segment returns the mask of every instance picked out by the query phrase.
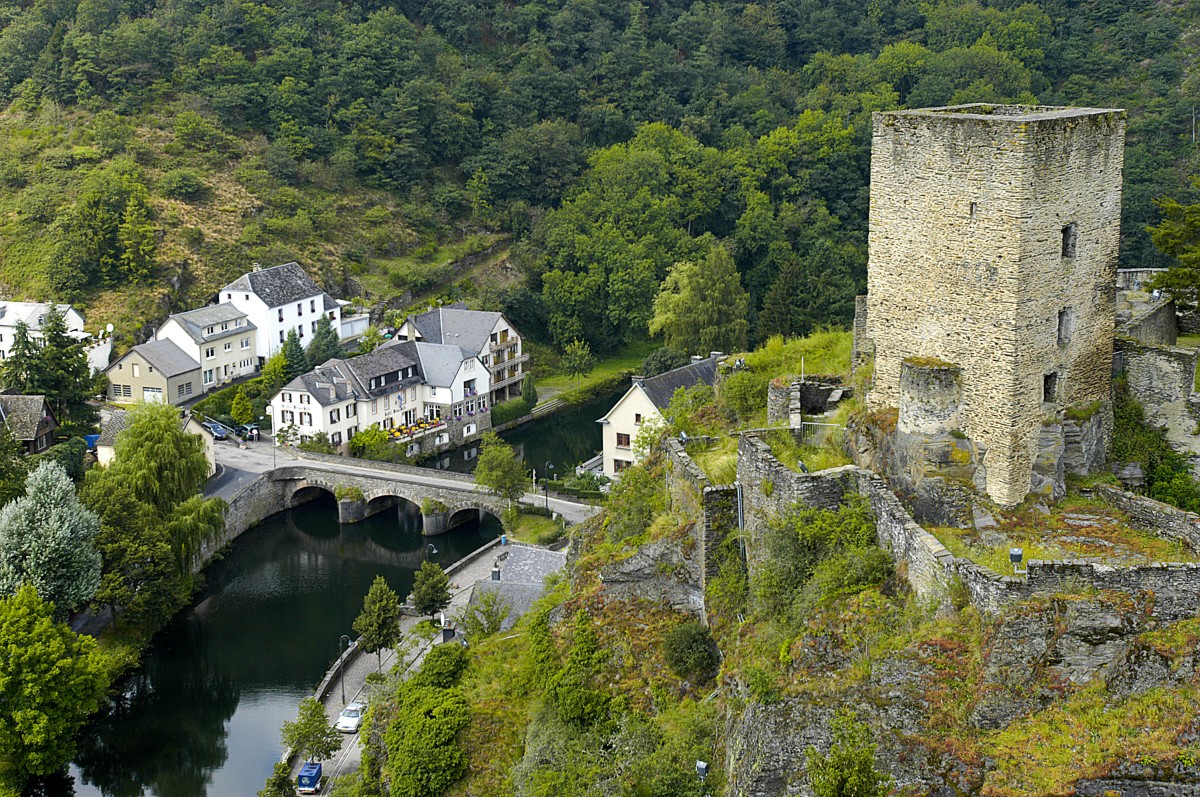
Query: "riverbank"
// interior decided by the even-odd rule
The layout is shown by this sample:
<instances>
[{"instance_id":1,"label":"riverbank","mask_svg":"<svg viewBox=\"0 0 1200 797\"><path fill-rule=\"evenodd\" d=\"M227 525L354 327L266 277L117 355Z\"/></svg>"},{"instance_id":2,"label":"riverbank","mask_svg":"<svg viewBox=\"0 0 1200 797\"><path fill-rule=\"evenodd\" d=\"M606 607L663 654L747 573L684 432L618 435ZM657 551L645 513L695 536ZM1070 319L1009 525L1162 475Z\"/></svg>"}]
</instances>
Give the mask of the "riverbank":
<instances>
[{"instance_id":1,"label":"riverbank","mask_svg":"<svg viewBox=\"0 0 1200 797\"><path fill-rule=\"evenodd\" d=\"M367 677L374 672L388 672L396 665L404 675L418 667L431 648L440 641L440 634L430 628L426 618L402 614L399 620L403 641L399 648L384 651L381 659L365 653L353 643L334 662L313 694L323 705L332 724L346 705L354 701L370 703L373 694ZM443 611L446 617L455 616L467 607L477 582L489 578L496 556L502 552L501 540L497 538L489 541L473 552L444 569L452 584L450 605ZM361 765L361 749L357 734L344 734L341 746L330 761L325 762L324 775L330 780L353 773ZM297 774L301 761L285 752L283 759L291 765L293 777Z\"/></svg>"}]
</instances>

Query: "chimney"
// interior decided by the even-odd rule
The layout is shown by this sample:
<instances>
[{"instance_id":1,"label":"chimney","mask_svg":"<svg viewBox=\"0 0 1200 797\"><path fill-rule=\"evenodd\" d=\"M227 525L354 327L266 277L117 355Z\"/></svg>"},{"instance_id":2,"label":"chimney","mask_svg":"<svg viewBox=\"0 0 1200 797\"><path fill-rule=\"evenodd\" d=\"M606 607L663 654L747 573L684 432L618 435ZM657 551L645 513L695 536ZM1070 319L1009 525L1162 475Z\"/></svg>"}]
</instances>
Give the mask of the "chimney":
<instances>
[{"instance_id":1,"label":"chimney","mask_svg":"<svg viewBox=\"0 0 1200 797\"><path fill-rule=\"evenodd\" d=\"M252 272L258 272L262 270L261 264L256 261L252 263Z\"/></svg>"},{"instance_id":2,"label":"chimney","mask_svg":"<svg viewBox=\"0 0 1200 797\"><path fill-rule=\"evenodd\" d=\"M642 384L645 380L644 375L634 375L631 377L631 381L634 386L638 386Z\"/></svg>"},{"instance_id":3,"label":"chimney","mask_svg":"<svg viewBox=\"0 0 1200 797\"><path fill-rule=\"evenodd\" d=\"M704 358L699 355L692 355L690 358L690 362L693 364L701 362Z\"/></svg>"},{"instance_id":4,"label":"chimney","mask_svg":"<svg viewBox=\"0 0 1200 797\"><path fill-rule=\"evenodd\" d=\"M717 351L710 351L710 358L717 359L721 358L723 356L723 352Z\"/></svg>"}]
</instances>

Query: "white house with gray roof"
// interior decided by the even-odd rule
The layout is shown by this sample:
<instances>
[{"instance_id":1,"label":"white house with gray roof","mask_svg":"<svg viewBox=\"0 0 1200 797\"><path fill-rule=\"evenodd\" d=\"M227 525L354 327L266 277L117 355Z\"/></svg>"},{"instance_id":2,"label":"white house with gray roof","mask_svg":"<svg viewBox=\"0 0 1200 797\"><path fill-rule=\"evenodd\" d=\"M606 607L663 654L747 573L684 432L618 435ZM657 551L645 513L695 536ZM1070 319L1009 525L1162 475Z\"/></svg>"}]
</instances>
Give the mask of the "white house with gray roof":
<instances>
[{"instance_id":1,"label":"white house with gray roof","mask_svg":"<svg viewBox=\"0 0 1200 797\"><path fill-rule=\"evenodd\" d=\"M7 358L12 348L16 326L23 322L27 327L30 338L37 340L41 338L41 331L51 310L56 307L63 316L68 333L71 337L81 341L90 338L90 334L84 331L84 320L81 314L68 304L55 305L41 302L28 302L0 301L0 360Z\"/></svg>"},{"instance_id":2,"label":"white house with gray roof","mask_svg":"<svg viewBox=\"0 0 1200 797\"><path fill-rule=\"evenodd\" d=\"M322 315L328 316L340 338L349 337L352 330L365 331L364 316L347 317L348 326L343 324L344 303L335 299L321 289L297 262L292 262L268 268L258 267L220 289L217 302L231 304L244 314L256 329L256 355L260 365L281 348L290 330L296 330L303 346L307 347Z\"/></svg>"},{"instance_id":3,"label":"white house with gray roof","mask_svg":"<svg viewBox=\"0 0 1200 797\"><path fill-rule=\"evenodd\" d=\"M528 355L523 352L521 336L500 312L470 310L461 302L416 315L410 316L400 328L397 337L404 340L457 346L476 354L489 371L493 404L520 396L523 378L528 368Z\"/></svg>"},{"instance_id":4,"label":"white house with gray roof","mask_svg":"<svg viewBox=\"0 0 1200 797\"><path fill-rule=\"evenodd\" d=\"M713 385L716 379L717 367L721 354L714 353L706 359L694 358L690 364L650 378L635 376L629 390L598 423L603 424L603 474L616 479L623 470L639 462L641 458L633 448L638 434L644 426L664 423L664 412L677 390L701 384Z\"/></svg>"},{"instance_id":5,"label":"white house with gray roof","mask_svg":"<svg viewBox=\"0 0 1200 797\"><path fill-rule=\"evenodd\" d=\"M293 427L300 443L323 431L335 446L345 446L357 431L376 425L390 433L411 454L423 453L472 441L490 428L489 373L476 355L459 347L397 340L370 353L350 359L333 359L286 384L269 404L274 429Z\"/></svg>"},{"instance_id":6,"label":"white house with gray roof","mask_svg":"<svg viewBox=\"0 0 1200 797\"><path fill-rule=\"evenodd\" d=\"M208 391L240 377L253 374L257 368L257 329L245 313L228 301L218 304L170 316L154 335L156 340L173 342L201 367L201 390Z\"/></svg>"}]
</instances>

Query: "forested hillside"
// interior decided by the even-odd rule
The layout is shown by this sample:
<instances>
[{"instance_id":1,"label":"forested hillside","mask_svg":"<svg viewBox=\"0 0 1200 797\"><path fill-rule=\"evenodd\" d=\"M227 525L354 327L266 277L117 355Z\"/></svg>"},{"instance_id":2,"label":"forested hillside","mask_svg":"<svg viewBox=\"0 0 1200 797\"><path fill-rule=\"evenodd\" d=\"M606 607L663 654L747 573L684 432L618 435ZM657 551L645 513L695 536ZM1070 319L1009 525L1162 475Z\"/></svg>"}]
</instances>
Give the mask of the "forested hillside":
<instances>
[{"instance_id":1,"label":"forested hillside","mask_svg":"<svg viewBox=\"0 0 1200 797\"><path fill-rule=\"evenodd\" d=\"M450 242L475 251L495 241L488 233L511 233L516 277L495 286L459 285L505 307L528 332L560 344L582 337L598 354L646 334L655 296L673 262L702 259L718 240L728 247L752 301L752 338L846 320L864 280L870 111L973 101L1014 101L1127 107L1130 111L1122 254L1123 266L1165 265L1145 234L1159 195L1195 201L1192 120L1200 85L1193 74L1195 3L1105 0L1017 2L777 0L760 3L668 0L648 5L571 0L459 0L341 3L330 0L37 0L0 7L0 279L3 295L69 298L84 304L93 323L116 321L125 333L173 309L198 303L251 263L299 259L337 293L361 292L371 302L429 288L445 276L434 267Z\"/></svg>"}]
</instances>

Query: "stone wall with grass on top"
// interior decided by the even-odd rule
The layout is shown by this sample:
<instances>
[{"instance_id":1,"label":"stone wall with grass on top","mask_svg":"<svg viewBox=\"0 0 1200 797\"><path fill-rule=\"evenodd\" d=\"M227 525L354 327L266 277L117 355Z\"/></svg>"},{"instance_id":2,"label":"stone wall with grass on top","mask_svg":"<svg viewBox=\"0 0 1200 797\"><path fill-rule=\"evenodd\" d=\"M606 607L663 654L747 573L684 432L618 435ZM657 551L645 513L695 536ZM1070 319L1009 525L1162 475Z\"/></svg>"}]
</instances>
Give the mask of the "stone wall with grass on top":
<instances>
[{"instance_id":1,"label":"stone wall with grass on top","mask_svg":"<svg viewBox=\"0 0 1200 797\"><path fill-rule=\"evenodd\" d=\"M1163 295L1149 304L1146 308L1118 327L1116 333L1118 337L1127 337L1147 345L1174 346L1177 341L1177 312L1174 300L1170 295Z\"/></svg>"},{"instance_id":2,"label":"stone wall with grass on top","mask_svg":"<svg viewBox=\"0 0 1200 797\"><path fill-rule=\"evenodd\" d=\"M1094 486L1094 491L1107 502L1124 513L1135 527L1166 539L1179 542L1193 552L1200 553L1200 515L1182 510L1167 504L1108 485L1099 484Z\"/></svg>"},{"instance_id":3,"label":"stone wall with grass on top","mask_svg":"<svg viewBox=\"0 0 1200 797\"><path fill-rule=\"evenodd\" d=\"M713 485L691 458L678 440L668 437L664 443L664 451L668 461L668 490L672 510L695 520L690 534L697 547L701 590L706 588L708 578L716 574L719 565L718 552L730 533L737 533L739 525L738 510L738 487L734 485Z\"/></svg>"}]
</instances>

